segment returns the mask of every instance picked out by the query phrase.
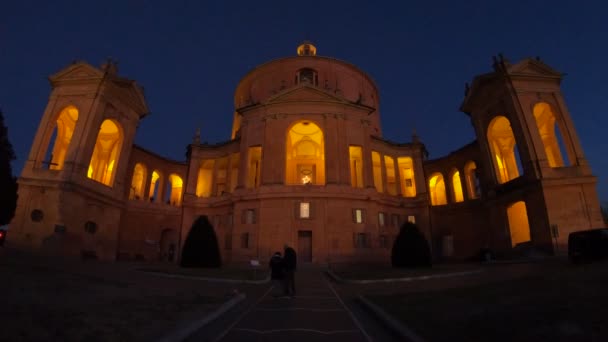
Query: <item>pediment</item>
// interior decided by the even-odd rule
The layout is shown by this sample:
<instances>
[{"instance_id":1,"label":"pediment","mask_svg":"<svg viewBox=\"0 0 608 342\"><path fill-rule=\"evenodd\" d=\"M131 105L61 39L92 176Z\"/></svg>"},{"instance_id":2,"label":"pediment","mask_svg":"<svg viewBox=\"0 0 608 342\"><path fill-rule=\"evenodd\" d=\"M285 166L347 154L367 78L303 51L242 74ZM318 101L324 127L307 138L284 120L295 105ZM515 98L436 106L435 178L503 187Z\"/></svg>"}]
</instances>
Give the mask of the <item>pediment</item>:
<instances>
[{"instance_id":1,"label":"pediment","mask_svg":"<svg viewBox=\"0 0 608 342\"><path fill-rule=\"evenodd\" d=\"M87 63L83 62L78 62L50 76L49 79L52 83L63 81L90 80L93 79L99 79L103 77L103 72Z\"/></svg>"},{"instance_id":2,"label":"pediment","mask_svg":"<svg viewBox=\"0 0 608 342\"><path fill-rule=\"evenodd\" d=\"M307 85L300 85L283 91L270 97L265 103L268 104L274 103L297 102L326 102L349 103L346 99L315 87Z\"/></svg>"},{"instance_id":3,"label":"pediment","mask_svg":"<svg viewBox=\"0 0 608 342\"><path fill-rule=\"evenodd\" d=\"M561 73L550 67L541 61L535 59L527 58L514 65L510 66L508 70L509 74L524 75L534 76L557 77L561 77Z\"/></svg>"}]
</instances>

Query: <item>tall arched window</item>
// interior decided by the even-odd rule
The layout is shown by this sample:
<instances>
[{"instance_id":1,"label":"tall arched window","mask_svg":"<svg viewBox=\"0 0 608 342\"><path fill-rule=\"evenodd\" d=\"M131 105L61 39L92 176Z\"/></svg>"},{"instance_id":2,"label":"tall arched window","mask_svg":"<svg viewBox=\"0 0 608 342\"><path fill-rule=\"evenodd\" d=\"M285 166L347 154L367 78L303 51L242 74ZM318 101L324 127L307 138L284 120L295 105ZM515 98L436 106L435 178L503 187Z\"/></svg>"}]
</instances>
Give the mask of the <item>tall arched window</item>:
<instances>
[{"instance_id":1,"label":"tall arched window","mask_svg":"<svg viewBox=\"0 0 608 342\"><path fill-rule=\"evenodd\" d=\"M78 119L79 113L77 108L70 105L63 109L60 113L57 119L55 129L50 139L54 139L53 147L48 156L48 151L44 162L48 164L50 170L62 170L66 156Z\"/></svg>"},{"instance_id":2,"label":"tall arched window","mask_svg":"<svg viewBox=\"0 0 608 342\"><path fill-rule=\"evenodd\" d=\"M400 175L402 195L405 197L416 197L416 188L415 183L414 170L413 159L410 157L398 157L397 161Z\"/></svg>"},{"instance_id":3,"label":"tall arched window","mask_svg":"<svg viewBox=\"0 0 608 342\"><path fill-rule=\"evenodd\" d=\"M198 176L196 191L196 195L199 197L210 197L212 190L213 172L215 160L206 160L202 161L199 169Z\"/></svg>"},{"instance_id":4,"label":"tall arched window","mask_svg":"<svg viewBox=\"0 0 608 342\"><path fill-rule=\"evenodd\" d=\"M376 152L377 151L372 151L373 176L374 178L374 185L377 191L381 193L384 192L383 182L382 175L382 168L381 157L380 153Z\"/></svg>"},{"instance_id":5,"label":"tall arched window","mask_svg":"<svg viewBox=\"0 0 608 342\"><path fill-rule=\"evenodd\" d=\"M300 69L296 75L296 84L308 84L318 86L318 75L316 71L312 69L308 68L302 68L304 69Z\"/></svg>"},{"instance_id":6,"label":"tall arched window","mask_svg":"<svg viewBox=\"0 0 608 342\"><path fill-rule=\"evenodd\" d=\"M123 135L122 130L118 123L110 119L106 119L101 124L93 152L91 158L88 173L88 177L96 181L109 186L113 185L115 173L119 159L123 140Z\"/></svg>"},{"instance_id":7,"label":"tall arched window","mask_svg":"<svg viewBox=\"0 0 608 342\"><path fill-rule=\"evenodd\" d=\"M431 203L434 206L447 204L447 200L446 195L444 179L442 173L433 173L429 178L429 191Z\"/></svg>"},{"instance_id":8,"label":"tall arched window","mask_svg":"<svg viewBox=\"0 0 608 342\"><path fill-rule=\"evenodd\" d=\"M455 169L454 169L451 174L452 190L454 202L463 202L464 200L463 192L462 187L459 170Z\"/></svg>"},{"instance_id":9,"label":"tall arched window","mask_svg":"<svg viewBox=\"0 0 608 342\"><path fill-rule=\"evenodd\" d=\"M361 188L363 187L363 174L362 176L363 171L362 162L363 162L362 157L362 148L359 146L352 146L352 144L349 148L350 167L351 179L351 186Z\"/></svg>"},{"instance_id":10,"label":"tall arched window","mask_svg":"<svg viewBox=\"0 0 608 342\"><path fill-rule=\"evenodd\" d=\"M386 173L387 185L386 183L387 192L391 195L397 195L395 168L394 158L390 156L385 155L384 158Z\"/></svg>"},{"instance_id":11,"label":"tall arched window","mask_svg":"<svg viewBox=\"0 0 608 342\"><path fill-rule=\"evenodd\" d=\"M464 169L466 184L469 199L477 199L480 195L480 190L479 181L477 173L477 168L475 162L469 161L465 164Z\"/></svg>"},{"instance_id":12,"label":"tall arched window","mask_svg":"<svg viewBox=\"0 0 608 342\"><path fill-rule=\"evenodd\" d=\"M152 202L160 202L160 196L161 174L156 170L154 170L152 174L151 179L149 191L149 195L148 196Z\"/></svg>"},{"instance_id":13,"label":"tall arched window","mask_svg":"<svg viewBox=\"0 0 608 342\"><path fill-rule=\"evenodd\" d=\"M321 185L325 183L324 134L318 125L310 121L303 121L295 124L288 130L286 140L286 184L317 184Z\"/></svg>"},{"instance_id":14,"label":"tall arched window","mask_svg":"<svg viewBox=\"0 0 608 342\"><path fill-rule=\"evenodd\" d=\"M526 206L525 201L519 201L514 203L507 208L507 213L508 219L511 238L512 245L514 248L517 244L527 242L531 240L530 229Z\"/></svg>"},{"instance_id":15,"label":"tall arched window","mask_svg":"<svg viewBox=\"0 0 608 342\"><path fill-rule=\"evenodd\" d=\"M166 197L167 202L172 205L177 206L181 205L183 182L182 178L176 174L170 174L168 178L168 190Z\"/></svg>"},{"instance_id":16,"label":"tall arched window","mask_svg":"<svg viewBox=\"0 0 608 342\"><path fill-rule=\"evenodd\" d=\"M562 167L565 165L564 158L568 156L565 152L562 156L562 151L560 151L560 140L563 142L560 126L556 124L556 117L549 104L542 102L536 104L533 109L533 113L535 117L538 130L541 137L548 162L550 167Z\"/></svg>"},{"instance_id":17,"label":"tall arched window","mask_svg":"<svg viewBox=\"0 0 608 342\"><path fill-rule=\"evenodd\" d=\"M516 157L516 140L509 121L505 116L496 116L490 123L488 129L487 136L492 155L493 163L495 168L497 180L500 184L507 182L515 178L519 177L520 173Z\"/></svg>"},{"instance_id":18,"label":"tall arched window","mask_svg":"<svg viewBox=\"0 0 608 342\"><path fill-rule=\"evenodd\" d=\"M134 168L131 185L129 199L142 199L144 194L144 190L147 173L146 167L142 163L137 163Z\"/></svg>"}]
</instances>

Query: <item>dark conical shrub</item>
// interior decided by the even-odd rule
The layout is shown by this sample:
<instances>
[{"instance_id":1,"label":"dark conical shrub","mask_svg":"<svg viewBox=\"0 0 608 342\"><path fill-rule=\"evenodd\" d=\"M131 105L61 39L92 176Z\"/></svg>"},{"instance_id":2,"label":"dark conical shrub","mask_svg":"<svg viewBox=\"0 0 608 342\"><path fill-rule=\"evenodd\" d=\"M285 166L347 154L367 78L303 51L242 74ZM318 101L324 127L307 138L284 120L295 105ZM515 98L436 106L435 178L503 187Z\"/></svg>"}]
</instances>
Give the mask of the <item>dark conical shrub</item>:
<instances>
[{"instance_id":1,"label":"dark conical shrub","mask_svg":"<svg viewBox=\"0 0 608 342\"><path fill-rule=\"evenodd\" d=\"M180 266L185 267L216 268L221 266L221 258L216 234L213 227L209 221L207 216L200 216L193 224L184 244Z\"/></svg>"},{"instance_id":2,"label":"dark conical shrub","mask_svg":"<svg viewBox=\"0 0 608 342\"><path fill-rule=\"evenodd\" d=\"M8 138L8 130L4 123L4 117L2 112L0 109L0 226L7 224L11 221L15 213L18 195L17 192L18 186L16 177L13 176L11 166L11 161L16 159L12 146Z\"/></svg>"},{"instance_id":3,"label":"dark conical shrub","mask_svg":"<svg viewBox=\"0 0 608 342\"><path fill-rule=\"evenodd\" d=\"M393 267L431 267L431 255L429 246L427 241L423 234L418 229L416 225L407 221L402 226L398 235L395 240L393 245L391 259Z\"/></svg>"}]
</instances>

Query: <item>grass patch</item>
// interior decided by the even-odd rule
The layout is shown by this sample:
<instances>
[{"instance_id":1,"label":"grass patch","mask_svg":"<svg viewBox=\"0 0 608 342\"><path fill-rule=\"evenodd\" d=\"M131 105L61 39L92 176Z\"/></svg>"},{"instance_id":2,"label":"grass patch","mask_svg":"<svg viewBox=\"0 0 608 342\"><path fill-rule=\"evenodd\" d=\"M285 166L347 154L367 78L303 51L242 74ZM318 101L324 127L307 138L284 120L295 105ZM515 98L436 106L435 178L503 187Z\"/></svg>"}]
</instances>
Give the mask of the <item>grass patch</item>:
<instances>
[{"instance_id":1,"label":"grass patch","mask_svg":"<svg viewBox=\"0 0 608 342\"><path fill-rule=\"evenodd\" d=\"M430 341L451 341L455 340L468 341L577 341L608 340L608 294L605 289L608 284L608 265L604 263L577 267L565 264L560 267L539 271L535 275L496 283L437 291L399 295L376 295L368 297L374 302L401 321L423 338Z\"/></svg>"}]
</instances>

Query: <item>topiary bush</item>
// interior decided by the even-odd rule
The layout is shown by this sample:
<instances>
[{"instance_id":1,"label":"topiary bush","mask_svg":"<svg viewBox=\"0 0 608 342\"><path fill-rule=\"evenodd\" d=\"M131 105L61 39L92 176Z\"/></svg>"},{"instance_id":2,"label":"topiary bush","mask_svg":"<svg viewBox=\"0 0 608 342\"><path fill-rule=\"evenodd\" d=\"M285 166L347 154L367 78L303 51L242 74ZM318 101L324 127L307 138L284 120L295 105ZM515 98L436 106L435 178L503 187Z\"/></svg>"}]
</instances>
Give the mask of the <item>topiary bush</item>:
<instances>
[{"instance_id":1,"label":"topiary bush","mask_svg":"<svg viewBox=\"0 0 608 342\"><path fill-rule=\"evenodd\" d=\"M415 224L407 222L402 225L399 233L396 238L393 245L391 259L393 267L429 267L432 265L429 245L424 235L420 232Z\"/></svg>"},{"instance_id":2,"label":"topiary bush","mask_svg":"<svg viewBox=\"0 0 608 342\"><path fill-rule=\"evenodd\" d=\"M216 268L221 267L221 257L217 237L213 227L209 221L207 216L200 216L193 224L184 244L180 265L183 267Z\"/></svg>"}]
</instances>

